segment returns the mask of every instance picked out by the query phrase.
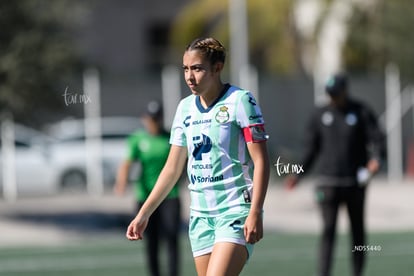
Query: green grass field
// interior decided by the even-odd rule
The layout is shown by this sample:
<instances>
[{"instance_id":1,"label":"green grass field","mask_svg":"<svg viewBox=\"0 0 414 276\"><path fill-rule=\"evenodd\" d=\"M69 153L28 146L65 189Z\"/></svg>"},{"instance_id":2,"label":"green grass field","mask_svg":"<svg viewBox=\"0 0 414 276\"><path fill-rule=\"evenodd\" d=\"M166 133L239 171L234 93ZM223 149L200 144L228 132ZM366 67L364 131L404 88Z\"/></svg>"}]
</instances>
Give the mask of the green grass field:
<instances>
[{"instance_id":1,"label":"green grass field","mask_svg":"<svg viewBox=\"0 0 414 276\"><path fill-rule=\"evenodd\" d=\"M0 248L0 275L14 276L19 275L43 276L54 275L64 276L71 275L81 276L138 275L147 275L144 260L143 244L139 242L130 242L123 239L123 234L118 237L112 235L104 239L93 239L65 246L56 247L22 248ZM316 251L318 239L317 235L305 234L267 233L265 237L256 247L252 258L241 275L301 276L310 276L315 275ZM368 252L366 275L385 276L405 276L414 275L414 233L369 234L369 245L380 246L381 250ZM334 275L350 275L350 248L347 235L339 235L335 254ZM182 276L195 275L194 267L188 242L185 234L182 236Z\"/></svg>"}]
</instances>

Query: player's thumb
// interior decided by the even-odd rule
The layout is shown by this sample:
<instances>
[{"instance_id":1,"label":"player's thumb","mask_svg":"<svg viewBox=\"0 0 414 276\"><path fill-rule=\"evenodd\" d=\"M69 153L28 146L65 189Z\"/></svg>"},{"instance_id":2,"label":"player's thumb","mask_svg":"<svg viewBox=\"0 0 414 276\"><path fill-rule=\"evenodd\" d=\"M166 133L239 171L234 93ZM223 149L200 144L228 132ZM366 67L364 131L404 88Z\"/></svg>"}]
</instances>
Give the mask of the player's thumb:
<instances>
[{"instance_id":1,"label":"player's thumb","mask_svg":"<svg viewBox=\"0 0 414 276\"><path fill-rule=\"evenodd\" d=\"M130 240L136 240L138 235L137 236L137 232L135 227L132 223L131 225L129 225L126 233L126 237Z\"/></svg>"}]
</instances>

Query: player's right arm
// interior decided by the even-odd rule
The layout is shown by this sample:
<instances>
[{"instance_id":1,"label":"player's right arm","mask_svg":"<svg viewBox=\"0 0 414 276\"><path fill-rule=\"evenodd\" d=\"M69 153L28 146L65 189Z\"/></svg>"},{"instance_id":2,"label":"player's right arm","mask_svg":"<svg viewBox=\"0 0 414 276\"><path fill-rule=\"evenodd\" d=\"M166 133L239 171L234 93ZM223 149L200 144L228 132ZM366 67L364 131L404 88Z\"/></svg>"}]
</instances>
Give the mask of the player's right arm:
<instances>
[{"instance_id":1,"label":"player's right arm","mask_svg":"<svg viewBox=\"0 0 414 276\"><path fill-rule=\"evenodd\" d=\"M166 162L160 174L154 187L149 196L136 216L131 222L127 230L126 237L130 240L141 240L143 237L143 233L148 223L149 217L167 196L180 177L186 161L187 155L187 151L186 147L172 145Z\"/></svg>"},{"instance_id":2,"label":"player's right arm","mask_svg":"<svg viewBox=\"0 0 414 276\"><path fill-rule=\"evenodd\" d=\"M139 160L140 154L138 146L139 140L139 136L136 132L128 137L127 141L128 151L128 155L126 159L121 163L118 169L114 187L114 193L117 195L123 195L128 184L128 179L131 166L133 162Z\"/></svg>"},{"instance_id":3,"label":"player's right arm","mask_svg":"<svg viewBox=\"0 0 414 276\"><path fill-rule=\"evenodd\" d=\"M126 187L128 183L128 179L130 168L132 163L130 160L126 160L121 163L121 164L118 169L117 175L114 188L114 191L116 195L123 195L125 191Z\"/></svg>"}]
</instances>

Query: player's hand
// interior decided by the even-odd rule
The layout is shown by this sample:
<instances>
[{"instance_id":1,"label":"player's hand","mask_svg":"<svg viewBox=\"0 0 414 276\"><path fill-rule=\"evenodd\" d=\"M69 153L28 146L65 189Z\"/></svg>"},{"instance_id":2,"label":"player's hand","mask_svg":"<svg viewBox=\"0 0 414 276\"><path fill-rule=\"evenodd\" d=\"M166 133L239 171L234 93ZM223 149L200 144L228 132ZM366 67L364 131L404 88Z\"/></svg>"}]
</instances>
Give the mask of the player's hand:
<instances>
[{"instance_id":1,"label":"player's hand","mask_svg":"<svg viewBox=\"0 0 414 276\"><path fill-rule=\"evenodd\" d=\"M374 173L378 172L379 168L380 168L380 164L378 160L376 159L370 159L369 162L368 162L366 167L371 174L376 174Z\"/></svg>"},{"instance_id":2,"label":"player's hand","mask_svg":"<svg viewBox=\"0 0 414 276\"><path fill-rule=\"evenodd\" d=\"M263 238L263 223L262 214L261 212L259 213L250 213L246 219L244 226L244 232L245 238L247 243L249 243L253 244L259 241Z\"/></svg>"},{"instance_id":3,"label":"player's hand","mask_svg":"<svg viewBox=\"0 0 414 276\"><path fill-rule=\"evenodd\" d=\"M148 223L148 219L140 217L138 214L136 218L132 220L127 229L126 235L127 239L132 241L137 240L142 240L143 238L143 233Z\"/></svg>"},{"instance_id":4,"label":"player's hand","mask_svg":"<svg viewBox=\"0 0 414 276\"><path fill-rule=\"evenodd\" d=\"M296 186L298 182L298 177L293 175L290 175L286 177L284 181L284 185L287 190L293 190Z\"/></svg>"}]
</instances>

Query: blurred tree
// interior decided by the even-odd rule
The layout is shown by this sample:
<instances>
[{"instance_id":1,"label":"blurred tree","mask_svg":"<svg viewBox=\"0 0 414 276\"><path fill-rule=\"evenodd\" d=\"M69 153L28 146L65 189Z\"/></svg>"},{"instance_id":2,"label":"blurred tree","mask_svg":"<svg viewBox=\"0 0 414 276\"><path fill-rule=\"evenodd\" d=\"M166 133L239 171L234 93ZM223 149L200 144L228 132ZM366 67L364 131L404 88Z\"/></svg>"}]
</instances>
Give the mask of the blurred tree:
<instances>
[{"instance_id":1,"label":"blurred tree","mask_svg":"<svg viewBox=\"0 0 414 276\"><path fill-rule=\"evenodd\" d=\"M388 62L395 62L400 67L402 75L410 79L414 78L414 39L414 35L409 26L414 26L414 7L409 0L377 0L371 1L357 0L353 2L353 11L349 22L347 34L342 53L344 69L351 72L376 72L383 74L384 68ZM246 0L248 7L250 62L261 70L276 73L293 74L305 72L312 74L316 45L321 29L321 24L328 15L329 7L339 1L327 0L314 1L319 5L317 24L312 37L304 38L297 30L293 17L296 1L282 0ZM177 16L171 31L171 44L174 50L174 56L179 58L186 43L199 36L214 36L229 46L228 7L228 1L214 0L191 1ZM307 66L303 65L307 61Z\"/></svg>"},{"instance_id":2,"label":"blurred tree","mask_svg":"<svg viewBox=\"0 0 414 276\"><path fill-rule=\"evenodd\" d=\"M302 67L295 41L296 37L292 16L293 6L294 1L284 0L246 0L248 9L248 26L250 55L249 58L250 62L260 70L289 74L297 73L301 71ZM175 57L180 57L185 46L196 37L205 36L213 36L220 40L224 45L229 45L228 1L216 0L191 1L178 15L172 27L171 34L171 44L174 51L173 53Z\"/></svg>"},{"instance_id":3,"label":"blurred tree","mask_svg":"<svg viewBox=\"0 0 414 276\"><path fill-rule=\"evenodd\" d=\"M387 63L392 62L396 63L400 68L402 76L410 80L414 80L414 33L411 28L414 24L414 7L410 0L395 0L391 1L383 0L378 0L367 9L355 7L355 11L350 21L348 38L344 50L344 61L346 66L349 71L374 71L382 74Z\"/></svg>"},{"instance_id":4,"label":"blurred tree","mask_svg":"<svg viewBox=\"0 0 414 276\"><path fill-rule=\"evenodd\" d=\"M45 109L57 109L61 107L63 102L62 97L65 88L61 82L67 80L80 64L65 25L64 20L73 15L68 1L61 0L57 1L33 0L8 1L0 1L0 110L12 113L17 120L33 123L38 113Z\"/></svg>"}]
</instances>

